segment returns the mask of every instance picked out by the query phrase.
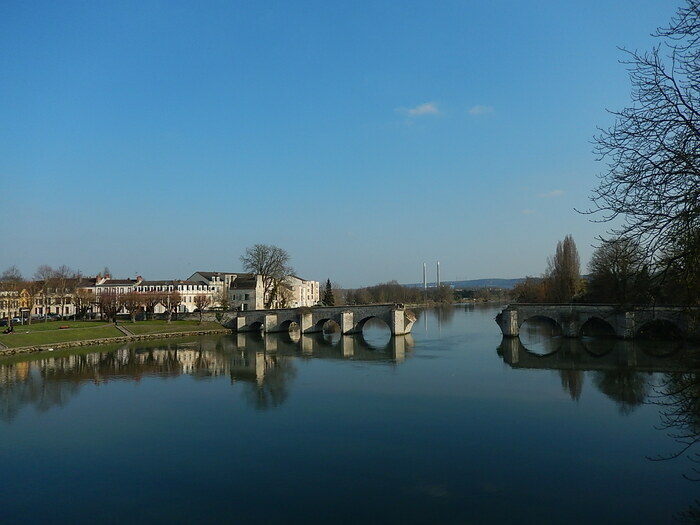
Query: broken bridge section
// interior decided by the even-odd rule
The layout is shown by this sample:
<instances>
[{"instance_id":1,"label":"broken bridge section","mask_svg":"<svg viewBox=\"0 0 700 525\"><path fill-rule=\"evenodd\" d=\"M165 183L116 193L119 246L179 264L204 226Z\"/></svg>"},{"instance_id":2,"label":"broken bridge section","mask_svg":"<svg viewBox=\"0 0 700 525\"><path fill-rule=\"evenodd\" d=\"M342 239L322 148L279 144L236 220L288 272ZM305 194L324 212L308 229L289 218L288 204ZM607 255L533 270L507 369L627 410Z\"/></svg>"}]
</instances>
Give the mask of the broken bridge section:
<instances>
[{"instance_id":1,"label":"broken bridge section","mask_svg":"<svg viewBox=\"0 0 700 525\"><path fill-rule=\"evenodd\" d=\"M416 319L415 314L400 304L384 304L380 305L363 305L353 306L298 308L290 309L241 311L228 322L233 330L238 332L255 331L262 331L267 333L288 331L295 326L303 333L322 332L325 324L330 321L335 322L340 328L342 334L352 334L361 333L364 325L370 319L380 319L386 323L390 330L392 335L404 335L409 334Z\"/></svg>"}]
</instances>

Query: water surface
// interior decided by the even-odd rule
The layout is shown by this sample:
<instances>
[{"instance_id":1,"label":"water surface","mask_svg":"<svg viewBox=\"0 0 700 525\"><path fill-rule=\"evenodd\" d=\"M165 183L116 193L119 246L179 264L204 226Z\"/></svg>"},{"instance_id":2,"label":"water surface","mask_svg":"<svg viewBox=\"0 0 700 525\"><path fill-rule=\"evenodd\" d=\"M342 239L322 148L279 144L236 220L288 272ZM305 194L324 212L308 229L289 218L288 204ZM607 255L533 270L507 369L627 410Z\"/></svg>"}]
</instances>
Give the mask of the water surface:
<instances>
[{"instance_id":1,"label":"water surface","mask_svg":"<svg viewBox=\"0 0 700 525\"><path fill-rule=\"evenodd\" d=\"M693 447L675 459L651 460L681 452L683 444L668 433L695 434L700 428L695 394L700 390L692 354L672 346L631 344L597 337L572 343L535 326L524 327L522 340L503 340L495 322L496 308L457 307L421 312L411 337L390 338L387 329L370 325L362 336L234 335L138 343L0 361L0 446L2 523L363 523L582 523L670 523L687 516L700 487L693 479ZM691 394L662 395L669 390Z\"/></svg>"}]
</instances>

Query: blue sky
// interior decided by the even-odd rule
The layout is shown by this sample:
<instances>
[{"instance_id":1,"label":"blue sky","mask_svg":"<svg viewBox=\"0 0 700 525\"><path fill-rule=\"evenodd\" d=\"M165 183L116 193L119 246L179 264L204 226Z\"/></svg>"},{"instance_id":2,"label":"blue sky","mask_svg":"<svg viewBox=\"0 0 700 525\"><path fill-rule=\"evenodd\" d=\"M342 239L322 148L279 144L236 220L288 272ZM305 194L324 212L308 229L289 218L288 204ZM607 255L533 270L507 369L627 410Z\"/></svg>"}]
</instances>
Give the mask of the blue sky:
<instances>
[{"instance_id":1,"label":"blue sky","mask_svg":"<svg viewBox=\"0 0 700 525\"><path fill-rule=\"evenodd\" d=\"M576 1L323 2L0 2L0 194L4 214L0 271L15 263L28 278L40 264L65 264L92 275L107 265L119 277L185 278L197 270L240 270L239 256L254 243L277 244L288 251L299 276L355 287L395 279L401 282L420 282L423 261L432 269L439 259L444 280L540 275L558 240L573 234L585 268L597 236L607 229L573 211L585 207L604 165L595 161L591 141L596 129L613 123L605 108L620 109L629 103L630 85L619 48L648 49L655 43L650 33L667 22L680 4L655 0Z\"/></svg>"}]
</instances>

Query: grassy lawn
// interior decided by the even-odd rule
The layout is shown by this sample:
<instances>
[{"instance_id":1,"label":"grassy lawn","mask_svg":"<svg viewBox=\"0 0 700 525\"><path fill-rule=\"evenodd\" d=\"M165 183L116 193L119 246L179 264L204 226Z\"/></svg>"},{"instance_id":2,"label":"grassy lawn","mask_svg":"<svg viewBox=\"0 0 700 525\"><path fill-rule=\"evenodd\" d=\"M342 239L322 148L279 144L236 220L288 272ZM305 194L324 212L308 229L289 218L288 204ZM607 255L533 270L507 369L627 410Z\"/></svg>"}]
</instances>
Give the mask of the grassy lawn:
<instances>
[{"instance_id":1,"label":"grassy lawn","mask_svg":"<svg viewBox=\"0 0 700 525\"><path fill-rule=\"evenodd\" d=\"M205 330L220 329L223 327L219 324L214 322L205 322L200 325L198 321L172 321L169 325L166 321L156 320L151 321L140 321L135 323L127 322L121 323L125 328L136 335L164 333L170 333L188 331Z\"/></svg>"},{"instance_id":2,"label":"grassy lawn","mask_svg":"<svg viewBox=\"0 0 700 525\"><path fill-rule=\"evenodd\" d=\"M55 343L125 336L113 324L102 321L53 321L49 322L36 322L31 325L14 325L15 332L11 334L0 334L0 343L9 348L15 348L24 346L45 345ZM169 325L166 321L156 320L132 322L124 321L118 322L135 335L183 332L201 330L222 329L221 325L213 322L206 322L200 325L198 321L172 321ZM63 329L58 327L69 327Z\"/></svg>"},{"instance_id":3,"label":"grassy lawn","mask_svg":"<svg viewBox=\"0 0 700 525\"><path fill-rule=\"evenodd\" d=\"M41 345L63 342L105 338L110 337L120 337L124 335L111 324L87 322L60 322L38 323L34 325L16 326L13 334L0 334L0 343L10 348L26 346ZM71 326L67 329L59 329L59 326Z\"/></svg>"},{"instance_id":4,"label":"grassy lawn","mask_svg":"<svg viewBox=\"0 0 700 525\"><path fill-rule=\"evenodd\" d=\"M67 326L71 328L87 328L103 326L112 324L104 321L51 321L47 322L41 321L33 321L31 325L26 324L22 325L18 324L13 324L16 333L34 332L52 330L58 330L60 326ZM6 327L2 327L3 331Z\"/></svg>"}]
</instances>

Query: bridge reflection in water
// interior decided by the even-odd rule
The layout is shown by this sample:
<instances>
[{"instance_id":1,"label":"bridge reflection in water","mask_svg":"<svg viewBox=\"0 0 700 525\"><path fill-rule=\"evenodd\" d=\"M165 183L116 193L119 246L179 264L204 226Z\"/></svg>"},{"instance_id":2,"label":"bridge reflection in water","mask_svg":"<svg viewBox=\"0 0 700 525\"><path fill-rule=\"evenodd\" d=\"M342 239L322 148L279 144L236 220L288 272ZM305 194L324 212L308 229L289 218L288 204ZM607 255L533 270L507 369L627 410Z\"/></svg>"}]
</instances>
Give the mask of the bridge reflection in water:
<instances>
[{"instance_id":1,"label":"bridge reflection in water","mask_svg":"<svg viewBox=\"0 0 700 525\"><path fill-rule=\"evenodd\" d=\"M221 377L230 377L231 384L244 383L244 399L256 409L265 409L280 405L286 400L290 384L297 372L293 360L314 358L359 361L390 365L400 364L409 355L413 342L412 335L392 336L384 345L370 344L362 334L337 336L320 333L310 335L249 333L226 336L191 338L175 341L168 340L131 343L90 353L72 353L68 351L54 354L27 356L25 360L9 359L0 360L0 420L12 421L24 406L32 406L41 411L66 404L86 384L101 384L116 381L138 381L148 377L169 377L190 376L197 381Z\"/></svg>"},{"instance_id":2,"label":"bridge reflection in water","mask_svg":"<svg viewBox=\"0 0 700 525\"><path fill-rule=\"evenodd\" d=\"M681 374L700 372L700 349L696 346L689 346L677 341L622 340L609 337L585 337L574 339L562 337L546 323L532 323L521 330L520 337L504 337L496 353L513 369L552 370L559 374L563 388L574 401L580 398L585 383L584 378L588 375L594 387L617 403L621 412L629 413L636 407L667 392L666 383Z\"/></svg>"}]
</instances>

